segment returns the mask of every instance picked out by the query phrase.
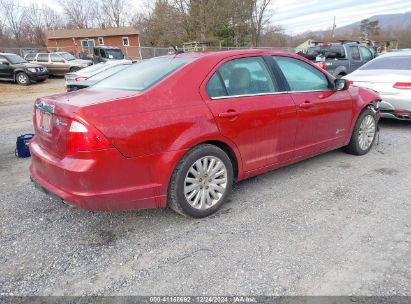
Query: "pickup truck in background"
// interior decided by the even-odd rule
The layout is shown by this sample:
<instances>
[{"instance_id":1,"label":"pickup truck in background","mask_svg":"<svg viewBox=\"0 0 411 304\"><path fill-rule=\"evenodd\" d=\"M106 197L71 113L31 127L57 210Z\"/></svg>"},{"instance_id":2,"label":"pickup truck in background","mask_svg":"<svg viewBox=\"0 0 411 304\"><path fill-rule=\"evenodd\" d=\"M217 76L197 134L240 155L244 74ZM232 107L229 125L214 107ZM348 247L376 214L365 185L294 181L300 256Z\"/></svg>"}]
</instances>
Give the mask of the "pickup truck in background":
<instances>
[{"instance_id":1,"label":"pickup truck in background","mask_svg":"<svg viewBox=\"0 0 411 304\"><path fill-rule=\"evenodd\" d=\"M305 52L299 52L298 54L312 61L335 76L336 78L340 78L354 71L367 62L376 57L376 53L375 50L358 42L347 42L341 41L339 42L332 42L328 43L322 42L309 47Z\"/></svg>"}]
</instances>

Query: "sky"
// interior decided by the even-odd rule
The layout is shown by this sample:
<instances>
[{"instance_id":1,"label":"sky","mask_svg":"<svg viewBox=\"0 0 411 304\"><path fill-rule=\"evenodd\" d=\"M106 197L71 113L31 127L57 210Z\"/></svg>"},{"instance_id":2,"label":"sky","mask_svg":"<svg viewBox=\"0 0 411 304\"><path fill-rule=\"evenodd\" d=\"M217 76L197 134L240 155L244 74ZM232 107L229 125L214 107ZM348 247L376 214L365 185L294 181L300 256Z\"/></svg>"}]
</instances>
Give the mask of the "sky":
<instances>
[{"instance_id":1,"label":"sky","mask_svg":"<svg viewBox=\"0 0 411 304\"><path fill-rule=\"evenodd\" d=\"M275 13L271 20L271 23L282 26L287 34L293 35L308 31L325 30L330 29L333 24L333 18L336 17L336 23L337 27L342 26L379 14L403 13L411 10L411 0L315 0L272 0L271 8ZM54 8L59 11L62 11L55 0L21 0L24 6L34 2L39 3L44 3ZM142 8L143 0L131 0L134 2L136 9Z\"/></svg>"}]
</instances>

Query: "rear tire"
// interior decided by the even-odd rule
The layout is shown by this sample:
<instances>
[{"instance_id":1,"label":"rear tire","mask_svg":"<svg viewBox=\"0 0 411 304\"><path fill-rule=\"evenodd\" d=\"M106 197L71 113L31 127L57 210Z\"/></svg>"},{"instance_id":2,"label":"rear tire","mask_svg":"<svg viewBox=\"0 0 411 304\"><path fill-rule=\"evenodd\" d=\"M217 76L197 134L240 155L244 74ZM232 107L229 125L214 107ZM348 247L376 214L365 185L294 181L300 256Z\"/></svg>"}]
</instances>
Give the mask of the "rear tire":
<instances>
[{"instance_id":1,"label":"rear tire","mask_svg":"<svg viewBox=\"0 0 411 304\"><path fill-rule=\"evenodd\" d=\"M173 173L170 183L168 193L168 206L175 211L185 216L190 216L196 218L200 218L208 216L217 211L222 205L231 191L233 180L233 167L230 159L224 151L214 145L206 144L202 144L187 152L179 162Z\"/></svg>"},{"instance_id":2,"label":"rear tire","mask_svg":"<svg viewBox=\"0 0 411 304\"><path fill-rule=\"evenodd\" d=\"M351 139L348 145L342 149L349 154L358 155L364 155L368 153L371 149L375 141L377 133L377 126L378 122L375 113L369 108L367 108L361 112L358 118L353 131Z\"/></svg>"},{"instance_id":3,"label":"rear tire","mask_svg":"<svg viewBox=\"0 0 411 304\"><path fill-rule=\"evenodd\" d=\"M21 85L25 86L30 85L30 80L26 73L22 72L19 72L16 76L16 82L20 85Z\"/></svg>"},{"instance_id":4,"label":"rear tire","mask_svg":"<svg viewBox=\"0 0 411 304\"><path fill-rule=\"evenodd\" d=\"M70 73L79 71L81 69L78 67L74 67L70 68L69 73L70 71Z\"/></svg>"}]
</instances>

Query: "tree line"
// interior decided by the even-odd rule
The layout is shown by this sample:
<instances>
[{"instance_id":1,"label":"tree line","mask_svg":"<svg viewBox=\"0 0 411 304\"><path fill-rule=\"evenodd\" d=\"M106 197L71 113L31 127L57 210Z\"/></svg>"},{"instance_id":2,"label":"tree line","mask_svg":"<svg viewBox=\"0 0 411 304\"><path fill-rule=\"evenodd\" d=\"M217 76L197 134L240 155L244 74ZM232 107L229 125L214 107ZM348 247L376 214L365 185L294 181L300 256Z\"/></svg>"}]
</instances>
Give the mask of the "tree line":
<instances>
[{"instance_id":1,"label":"tree line","mask_svg":"<svg viewBox=\"0 0 411 304\"><path fill-rule=\"evenodd\" d=\"M272 7L272 0L147 0L140 8L136 8L130 0L55 0L62 7L60 12L45 4L41 5L34 3L29 6L25 6L18 0L0 0L0 46L7 47L45 46L45 31L53 29L134 26L141 31L141 43L145 46L160 46L179 45L188 41L205 41L225 46L258 46L276 41L286 41L281 28L272 25L271 20L274 14Z\"/></svg>"},{"instance_id":2,"label":"tree line","mask_svg":"<svg viewBox=\"0 0 411 304\"><path fill-rule=\"evenodd\" d=\"M276 47L295 46L309 38L324 39L338 39L331 35L331 31L325 31L320 35L308 32L294 37L287 36L281 27L275 25L275 0L147 0L139 7L135 7L132 0L54 0L60 7L59 11L46 4L41 5L34 3L28 6L22 4L21 0L0 0L0 47L38 47L45 46L45 32L52 29L133 26L140 30L141 46L166 47L192 41L204 41L217 46L255 47L260 46ZM400 41L400 47L411 47L411 28L394 29L384 32L378 27L378 24L365 19L357 31L343 37L359 40L366 33L373 37L394 37Z\"/></svg>"}]
</instances>

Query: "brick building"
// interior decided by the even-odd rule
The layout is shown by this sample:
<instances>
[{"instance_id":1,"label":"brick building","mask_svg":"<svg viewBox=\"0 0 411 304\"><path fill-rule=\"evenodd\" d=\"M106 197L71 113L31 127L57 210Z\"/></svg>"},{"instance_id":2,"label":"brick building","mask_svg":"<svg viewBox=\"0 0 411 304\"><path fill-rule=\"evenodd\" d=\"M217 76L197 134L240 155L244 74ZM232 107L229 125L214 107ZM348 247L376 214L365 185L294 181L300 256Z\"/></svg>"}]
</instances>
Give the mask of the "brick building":
<instances>
[{"instance_id":1,"label":"brick building","mask_svg":"<svg viewBox=\"0 0 411 304\"><path fill-rule=\"evenodd\" d=\"M78 54L81 52L90 52L93 46L113 46L120 47L127 58L136 59L141 57L140 50L139 31L133 27L119 27L117 28L98 28L76 29L66 29L50 30L46 32L46 46L50 51L57 50L62 50Z\"/></svg>"}]
</instances>

